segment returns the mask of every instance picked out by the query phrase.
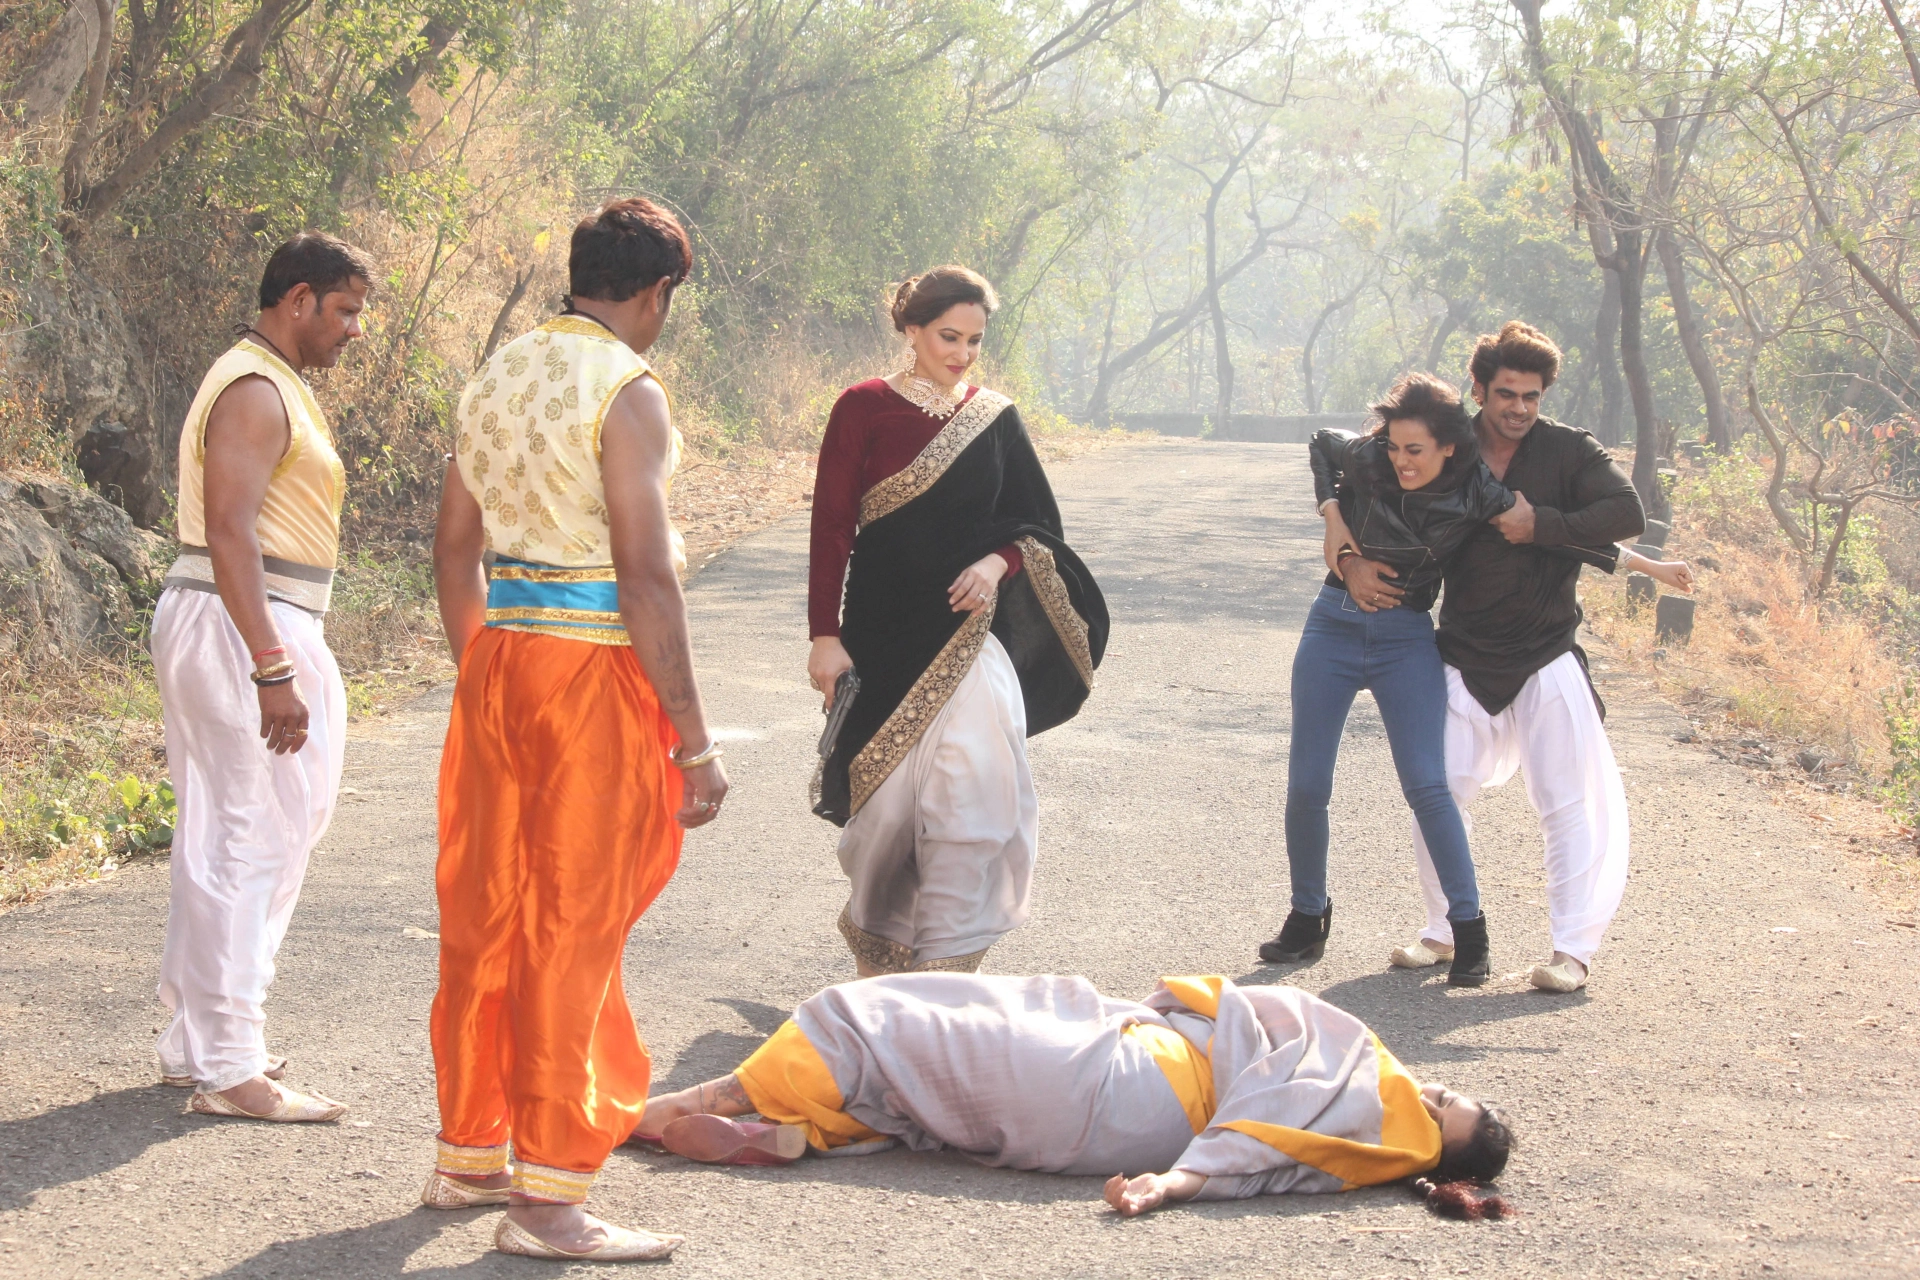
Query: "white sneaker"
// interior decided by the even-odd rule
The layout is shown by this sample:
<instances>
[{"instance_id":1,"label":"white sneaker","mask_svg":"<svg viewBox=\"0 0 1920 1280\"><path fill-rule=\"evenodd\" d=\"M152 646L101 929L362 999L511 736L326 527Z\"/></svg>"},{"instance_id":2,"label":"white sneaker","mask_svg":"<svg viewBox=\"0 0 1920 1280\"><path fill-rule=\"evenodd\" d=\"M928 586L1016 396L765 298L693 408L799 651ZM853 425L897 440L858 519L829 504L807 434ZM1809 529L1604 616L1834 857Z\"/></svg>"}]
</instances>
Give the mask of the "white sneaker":
<instances>
[{"instance_id":1,"label":"white sneaker","mask_svg":"<svg viewBox=\"0 0 1920 1280\"><path fill-rule=\"evenodd\" d=\"M1584 987L1588 976L1587 971L1575 961L1569 960L1554 964L1538 964L1533 967L1530 976L1531 985L1543 991L1562 993L1570 993Z\"/></svg>"},{"instance_id":2,"label":"white sneaker","mask_svg":"<svg viewBox=\"0 0 1920 1280\"><path fill-rule=\"evenodd\" d=\"M1410 969L1429 967L1451 959L1454 953L1454 946L1421 937L1411 947L1395 946L1390 956L1390 963L1395 967Z\"/></svg>"}]
</instances>

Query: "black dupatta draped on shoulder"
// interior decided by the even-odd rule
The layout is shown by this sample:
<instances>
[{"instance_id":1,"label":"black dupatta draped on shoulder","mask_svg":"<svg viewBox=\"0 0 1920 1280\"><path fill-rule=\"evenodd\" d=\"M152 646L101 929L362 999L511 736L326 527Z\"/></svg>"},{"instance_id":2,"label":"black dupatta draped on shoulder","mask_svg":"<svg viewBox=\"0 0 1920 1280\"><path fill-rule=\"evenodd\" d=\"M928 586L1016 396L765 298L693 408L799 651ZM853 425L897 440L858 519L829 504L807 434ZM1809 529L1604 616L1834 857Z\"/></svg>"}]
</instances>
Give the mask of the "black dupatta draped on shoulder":
<instances>
[{"instance_id":1,"label":"black dupatta draped on shoulder","mask_svg":"<svg viewBox=\"0 0 1920 1280\"><path fill-rule=\"evenodd\" d=\"M989 632L998 638L1019 674L1030 737L1073 718L1087 697L1105 648L1109 622L1104 600L1088 568L1066 544L1055 498L1016 408L1008 397L981 388L961 406L911 464L864 494L845 590L841 638L861 678L859 693L822 772L816 813L842 827L902 761L968 673ZM953 612L947 588L964 568L1009 542L1020 547L1025 565L1001 584L994 601L975 615Z\"/></svg>"}]
</instances>

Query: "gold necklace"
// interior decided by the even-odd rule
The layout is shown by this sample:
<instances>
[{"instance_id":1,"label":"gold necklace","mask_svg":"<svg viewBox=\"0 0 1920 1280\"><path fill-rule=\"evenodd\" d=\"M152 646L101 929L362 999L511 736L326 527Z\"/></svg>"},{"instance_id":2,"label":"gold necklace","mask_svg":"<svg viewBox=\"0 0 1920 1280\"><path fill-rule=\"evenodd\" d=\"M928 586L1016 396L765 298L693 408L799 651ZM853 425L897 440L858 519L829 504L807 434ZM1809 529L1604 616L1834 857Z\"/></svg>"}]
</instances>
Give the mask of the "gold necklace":
<instances>
[{"instance_id":1,"label":"gold necklace","mask_svg":"<svg viewBox=\"0 0 1920 1280\"><path fill-rule=\"evenodd\" d=\"M965 395L964 384L957 383L951 387L945 387L909 369L901 373L898 391L903 397L934 419L942 420L952 415Z\"/></svg>"}]
</instances>

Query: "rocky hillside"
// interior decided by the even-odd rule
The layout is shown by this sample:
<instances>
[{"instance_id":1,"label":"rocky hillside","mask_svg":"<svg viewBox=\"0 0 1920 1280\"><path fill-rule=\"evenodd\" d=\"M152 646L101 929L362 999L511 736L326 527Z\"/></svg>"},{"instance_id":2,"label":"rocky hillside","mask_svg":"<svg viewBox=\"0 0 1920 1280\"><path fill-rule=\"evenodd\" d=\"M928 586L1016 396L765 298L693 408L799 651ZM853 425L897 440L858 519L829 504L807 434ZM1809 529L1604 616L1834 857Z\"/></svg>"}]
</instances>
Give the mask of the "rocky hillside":
<instances>
[{"instance_id":1,"label":"rocky hillside","mask_svg":"<svg viewBox=\"0 0 1920 1280\"><path fill-rule=\"evenodd\" d=\"M141 639L146 611L156 597L173 549L169 540L136 526L124 510L89 489L58 481L0 474L0 614L8 622L0 631L0 656L13 656L26 646L45 647L71 657L90 651L110 655Z\"/></svg>"}]
</instances>

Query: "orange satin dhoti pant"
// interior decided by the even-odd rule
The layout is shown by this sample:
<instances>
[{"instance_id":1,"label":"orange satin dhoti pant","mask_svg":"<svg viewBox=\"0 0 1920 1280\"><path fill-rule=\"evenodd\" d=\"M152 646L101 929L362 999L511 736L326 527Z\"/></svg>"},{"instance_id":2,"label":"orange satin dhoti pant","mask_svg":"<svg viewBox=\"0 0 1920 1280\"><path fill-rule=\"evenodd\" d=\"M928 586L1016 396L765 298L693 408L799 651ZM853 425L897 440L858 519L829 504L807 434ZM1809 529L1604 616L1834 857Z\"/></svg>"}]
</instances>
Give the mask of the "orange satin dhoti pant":
<instances>
[{"instance_id":1,"label":"orange satin dhoti pant","mask_svg":"<svg viewBox=\"0 0 1920 1280\"><path fill-rule=\"evenodd\" d=\"M626 1140L645 1107L652 1066L621 989L621 957L630 930L676 869L683 831L673 817L681 802L681 775L667 755L676 737L630 647L486 627L463 655L442 763L439 799L440 986L432 1008L432 1034L441 1118L439 1169L470 1176L499 1172L513 1148L515 1192L543 1201L578 1203L613 1147Z\"/></svg>"}]
</instances>

